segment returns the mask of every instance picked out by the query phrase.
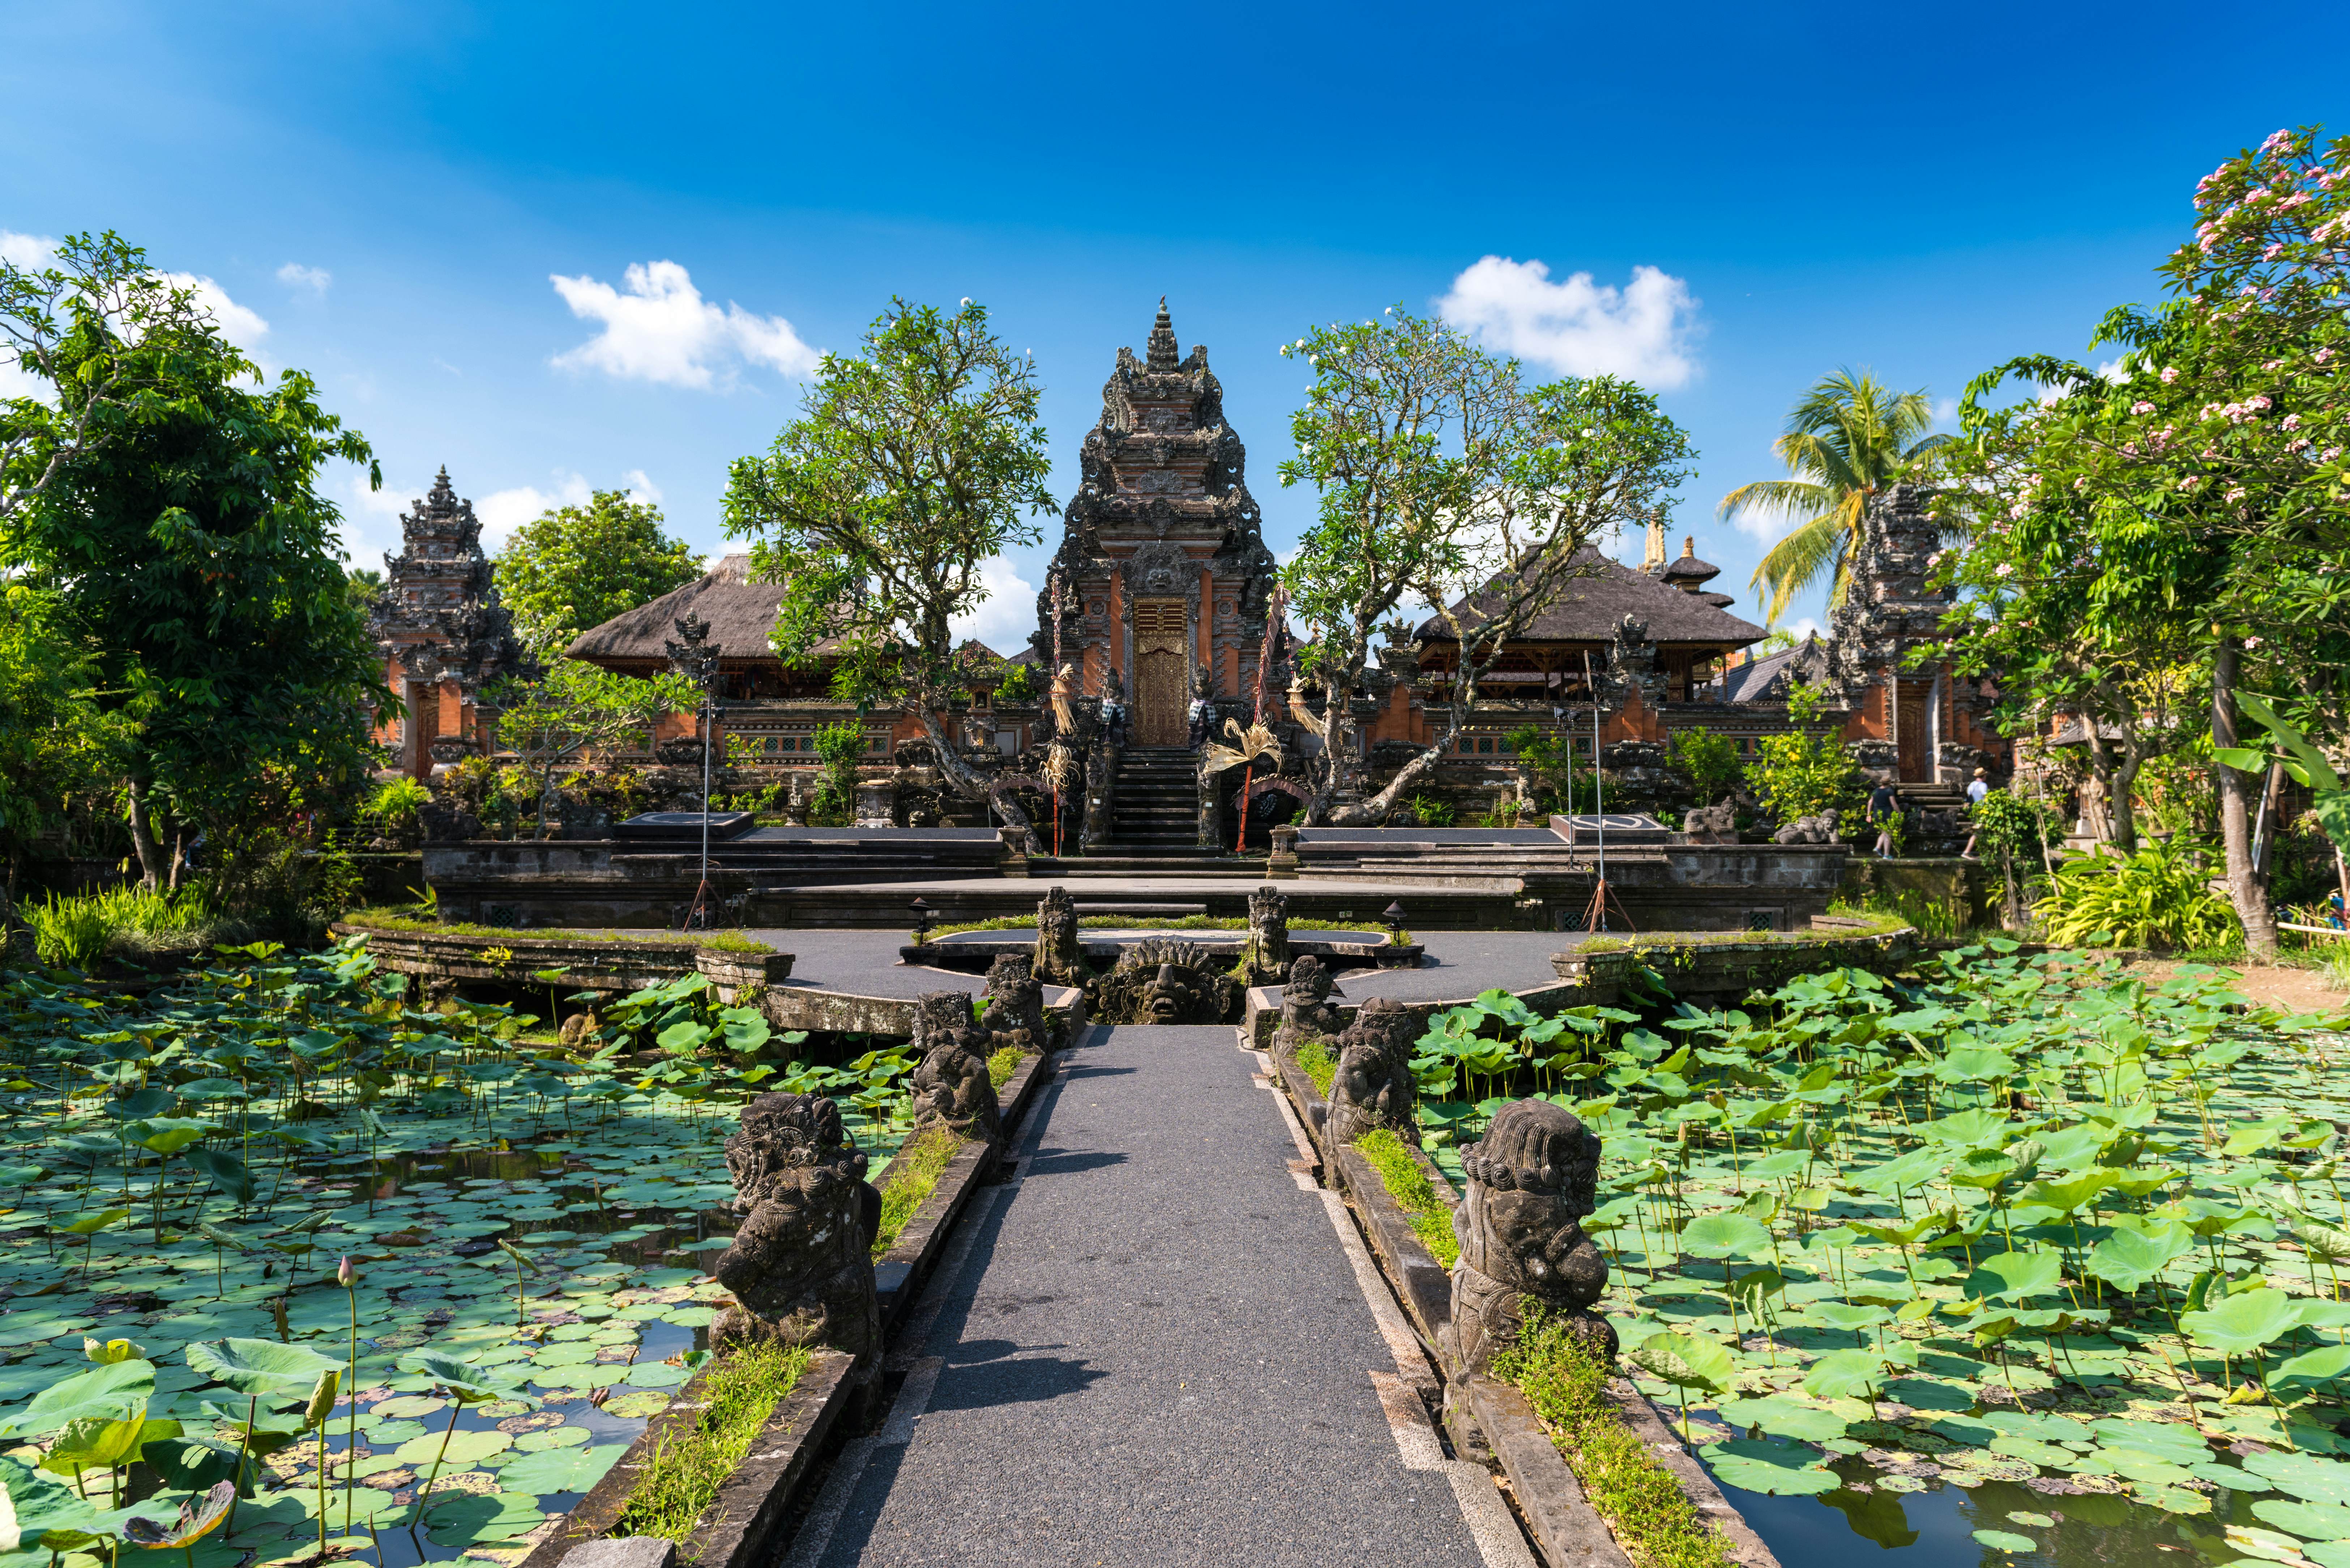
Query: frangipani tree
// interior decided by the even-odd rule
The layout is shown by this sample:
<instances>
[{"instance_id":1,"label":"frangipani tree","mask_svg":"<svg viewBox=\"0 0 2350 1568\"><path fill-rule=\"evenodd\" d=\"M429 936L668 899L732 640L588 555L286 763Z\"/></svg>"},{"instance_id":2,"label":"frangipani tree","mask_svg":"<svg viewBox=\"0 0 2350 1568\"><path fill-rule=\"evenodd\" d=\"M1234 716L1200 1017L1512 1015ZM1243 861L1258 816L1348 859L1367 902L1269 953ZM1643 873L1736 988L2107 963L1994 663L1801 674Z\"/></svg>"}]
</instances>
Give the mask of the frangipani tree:
<instances>
[{"instance_id":1,"label":"frangipani tree","mask_svg":"<svg viewBox=\"0 0 2350 1568\"><path fill-rule=\"evenodd\" d=\"M1282 574L1292 607L1315 632L1300 657L1300 676L1319 689L1320 710L1294 691L1291 713L1322 741L1308 823L1376 824L1437 764L1466 722L1480 677L1572 579L1592 569L1579 553L1622 524L1645 517L1684 476L1693 449L1642 388L1606 376L1526 388L1519 361L1484 350L1452 326L1391 307L1380 320L1319 327L1281 351L1306 360L1315 377L1291 424L1298 452L1280 467L1282 484L1311 483L1320 493L1319 517ZM1461 649L1450 674L1450 724L1370 800L1359 800L1362 762L1349 707L1362 687L1373 635L1402 604L1429 603Z\"/></svg>"},{"instance_id":2,"label":"frangipani tree","mask_svg":"<svg viewBox=\"0 0 2350 1568\"><path fill-rule=\"evenodd\" d=\"M2197 187L2197 231L2161 267L2173 296L2155 310L2126 306L2107 315L2090 348L2119 347L2120 358L2098 368L2039 355L2008 361L1970 386L1963 416L1966 446L1949 502L1973 523L1966 553L1952 567L1970 592L1960 614L1962 644L1984 663L2024 639L2034 648L2079 649L2086 668L2190 659L2202 672L2213 748L2240 746L2239 691L2250 679L2300 710L2321 745L2350 733L2350 710L2338 672L2350 659L2350 587L2339 568L2350 551L2350 400L2344 397L2350 338L2343 301L2350 282L2350 139L2324 145L2306 129L2277 133L2223 164ZM2275 934L2262 872L2252 852L2248 775L2228 767L2217 773L2229 896L2255 952L2272 950ZM2011 375L2045 389L2043 402L1992 408L1989 394ZM2038 670L2026 659L2012 677L2017 697L2075 672Z\"/></svg>"},{"instance_id":3,"label":"frangipani tree","mask_svg":"<svg viewBox=\"0 0 2350 1568\"><path fill-rule=\"evenodd\" d=\"M1041 389L1031 358L1014 354L990 331L986 308L967 300L953 313L898 299L868 329L858 357L825 356L804 401L802 416L782 430L767 455L736 460L723 504L728 535L754 539L753 568L784 590L772 640L786 664L814 664L820 643L833 664L835 694L864 707L898 708L920 721L947 782L968 799L987 798L986 785L943 732L937 713L971 683L956 656L951 623L986 599L983 567L1009 546L1039 542L1034 514L1052 510L1045 431L1037 419ZM1026 820L1006 795L994 804L1015 826Z\"/></svg>"}]
</instances>

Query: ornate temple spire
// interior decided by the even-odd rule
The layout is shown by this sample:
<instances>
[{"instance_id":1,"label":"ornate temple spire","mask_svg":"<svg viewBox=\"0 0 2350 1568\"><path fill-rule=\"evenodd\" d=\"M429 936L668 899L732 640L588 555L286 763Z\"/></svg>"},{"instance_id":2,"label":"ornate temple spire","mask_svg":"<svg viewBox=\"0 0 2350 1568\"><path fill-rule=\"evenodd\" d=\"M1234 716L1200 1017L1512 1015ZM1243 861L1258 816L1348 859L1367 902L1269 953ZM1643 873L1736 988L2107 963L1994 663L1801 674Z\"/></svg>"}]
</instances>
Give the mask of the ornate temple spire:
<instances>
[{"instance_id":1,"label":"ornate temple spire","mask_svg":"<svg viewBox=\"0 0 2350 1568\"><path fill-rule=\"evenodd\" d=\"M1147 368L1154 371L1172 371L1178 369L1180 358L1179 345L1173 331L1165 296L1162 296L1148 342Z\"/></svg>"},{"instance_id":2,"label":"ornate temple spire","mask_svg":"<svg viewBox=\"0 0 2350 1568\"><path fill-rule=\"evenodd\" d=\"M1647 534L1642 569L1652 573L1662 570L1668 563L1664 515L1661 509L1651 514L1647 525Z\"/></svg>"}]
</instances>

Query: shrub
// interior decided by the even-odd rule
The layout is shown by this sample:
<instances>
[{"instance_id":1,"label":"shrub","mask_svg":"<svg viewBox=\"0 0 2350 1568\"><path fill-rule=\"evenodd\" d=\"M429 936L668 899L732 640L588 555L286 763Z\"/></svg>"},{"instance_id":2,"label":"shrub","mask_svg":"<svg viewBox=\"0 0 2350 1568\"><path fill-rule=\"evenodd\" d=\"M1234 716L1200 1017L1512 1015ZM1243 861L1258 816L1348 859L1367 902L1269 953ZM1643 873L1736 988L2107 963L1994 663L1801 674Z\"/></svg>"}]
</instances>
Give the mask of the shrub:
<instances>
[{"instance_id":1,"label":"shrub","mask_svg":"<svg viewBox=\"0 0 2350 1568\"><path fill-rule=\"evenodd\" d=\"M2148 839L2126 857L2109 850L2077 857L2057 867L2054 889L2033 908L2054 944L2088 947L2140 946L2168 950L2217 947L2231 942L2238 929L2230 903L2209 889L2205 851L2186 844Z\"/></svg>"},{"instance_id":2,"label":"shrub","mask_svg":"<svg viewBox=\"0 0 2350 1568\"><path fill-rule=\"evenodd\" d=\"M1400 811L1419 826L1431 827L1449 827L1454 826L1457 816L1455 806L1440 798L1422 793L1409 797L1401 804Z\"/></svg>"},{"instance_id":3,"label":"shrub","mask_svg":"<svg viewBox=\"0 0 2350 1568\"><path fill-rule=\"evenodd\" d=\"M1035 701L1039 694L1033 665L1024 662L1014 663L1007 661L1004 674L995 688L994 701L1004 703L1021 703Z\"/></svg>"},{"instance_id":4,"label":"shrub","mask_svg":"<svg viewBox=\"0 0 2350 1568\"><path fill-rule=\"evenodd\" d=\"M1803 684L1790 692L1788 710L1793 730L1762 738L1749 778L1768 810L1782 824L1836 808L1841 814L1839 826L1847 830L1856 823L1866 797L1859 771L1833 728L1811 729L1825 699L1819 688Z\"/></svg>"},{"instance_id":5,"label":"shrub","mask_svg":"<svg viewBox=\"0 0 2350 1568\"><path fill-rule=\"evenodd\" d=\"M1688 780L1700 805L1711 805L1734 791L1745 770L1735 742L1728 736L1718 735L1700 726L1672 734L1669 761Z\"/></svg>"},{"instance_id":6,"label":"shrub","mask_svg":"<svg viewBox=\"0 0 2350 1568\"><path fill-rule=\"evenodd\" d=\"M432 797L430 790L417 779L403 775L380 782L356 815L361 826L376 836L403 845L412 845L421 840L421 812Z\"/></svg>"},{"instance_id":7,"label":"shrub","mask_svg":"<svg viewBox=\"0 0 2350 1568\"><path fill-rule=\"evenodd\" d=\"M809 821L817 826L847 826L854 821L858 766L864 754L865 738L861 726L848 722L818 728L811 738L821 765L817 786L809 805Z\"/></svg>"},{"instance_id":8,"label":"shrub","mask_svg":"<svg viewBox=\"0 0 2350 1568\"><path fill-rule=\"evenodd\" d=\"M43 903L26 906L24 915L33 931L39 958L51 966L89 969L112 950L130 958L145 959L171 952L201 950L224 924L210 896L196 887L168 893L130 884L87 894L50 897Z\"/></svg>"}]
</instances>

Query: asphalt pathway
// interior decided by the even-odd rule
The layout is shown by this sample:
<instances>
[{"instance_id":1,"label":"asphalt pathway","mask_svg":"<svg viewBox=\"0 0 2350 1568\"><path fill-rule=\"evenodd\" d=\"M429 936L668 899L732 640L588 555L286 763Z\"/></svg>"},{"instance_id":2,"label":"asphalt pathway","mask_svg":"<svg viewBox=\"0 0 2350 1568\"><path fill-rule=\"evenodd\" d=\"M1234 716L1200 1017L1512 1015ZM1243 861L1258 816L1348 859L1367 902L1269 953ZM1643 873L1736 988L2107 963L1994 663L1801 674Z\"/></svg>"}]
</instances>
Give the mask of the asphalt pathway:
<instances>
[{"instance_id":1,"label":"asphalt pathway","mask_svg":"<svg viewBox=\"0 0 2350 1568\"><path fill-rule=\"evenodd\" d=\"M1015 1182L981 1191L894 1353L913 1366L880 1433L847 1448L784 1560L785 1568L935 1564L1116 1565L1409 1563L1438 1568L1532 1563L1483 1472L1442 1457L1409 1379L1427 1377L1389 1302L1384 1329L1363 1286L1367 1263L1336 1200L1289 1168L1299 1150L1253 1054L1235 1049L1231 1028L1097 1027L1046 1087L1024 1132Z\"/></svg>"}]
</instances>

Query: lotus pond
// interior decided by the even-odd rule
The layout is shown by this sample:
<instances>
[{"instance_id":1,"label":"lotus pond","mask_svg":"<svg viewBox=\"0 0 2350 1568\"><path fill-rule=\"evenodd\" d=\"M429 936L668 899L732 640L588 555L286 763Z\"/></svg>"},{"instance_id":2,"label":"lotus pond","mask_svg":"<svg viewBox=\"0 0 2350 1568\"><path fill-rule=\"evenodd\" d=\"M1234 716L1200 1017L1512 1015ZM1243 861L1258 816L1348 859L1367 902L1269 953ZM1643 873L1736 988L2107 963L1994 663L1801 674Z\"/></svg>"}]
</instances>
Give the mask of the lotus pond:
<instances>
[{"instance_id":1,"label":"lotus pond","mask_svg":"<svg viewBox=\"0 0 2350 1568\"><path fill-rule=\"evenodd\" d=\"M511 1008L459 1002L425 1012L354 942L300 956L259 944L137 995L71 977L17 975L0 992L0 1567L140 1561L149 1546L200 1568L333 1553L390 1568L436 1561L516 1561L539 1526L577 1502L692 1371L722 1291L701 1269L733 1225L721 1141L742 1095L773 1087L833 1093L876 1165L899 1143L909 1057L882 1050L840 1068L761 1064L780 1045L751 1010L719 1008L699 975L606 1005L602 1029L567 1053Z\"/></svg>"},{"instance_id":2,"label":"lotus pond","mask_svg":"<svg viewBox=\"0 0 2350 1568\"><path fill-rule=\"evenodd\" d=\"M2152 1563L2171 1552L2350 1568L2350 1459L2342 1379L2350 1373L2350 1228L2341 1188L2347 1016L2280 1014L2230 992L2229 971L2189 968L2159 986L2080 952L2029 957L1996 941L1947 954L1898 984L1854 970L1804 977L1735 1011L1595 1009L1542 1021L1498 992L1435 1018L1419 1051L1425 1140L1441 1166L1502 1101L1471 1093L1531 1085L1572 1107L1605 1139L1599 1209L1586 1224L1612 1257L1607 1310L1630 1368L1784 1560L1853 1549L1852 1534L1935 1563L2027 1559Z\"/></svg>"}]
</instances>

